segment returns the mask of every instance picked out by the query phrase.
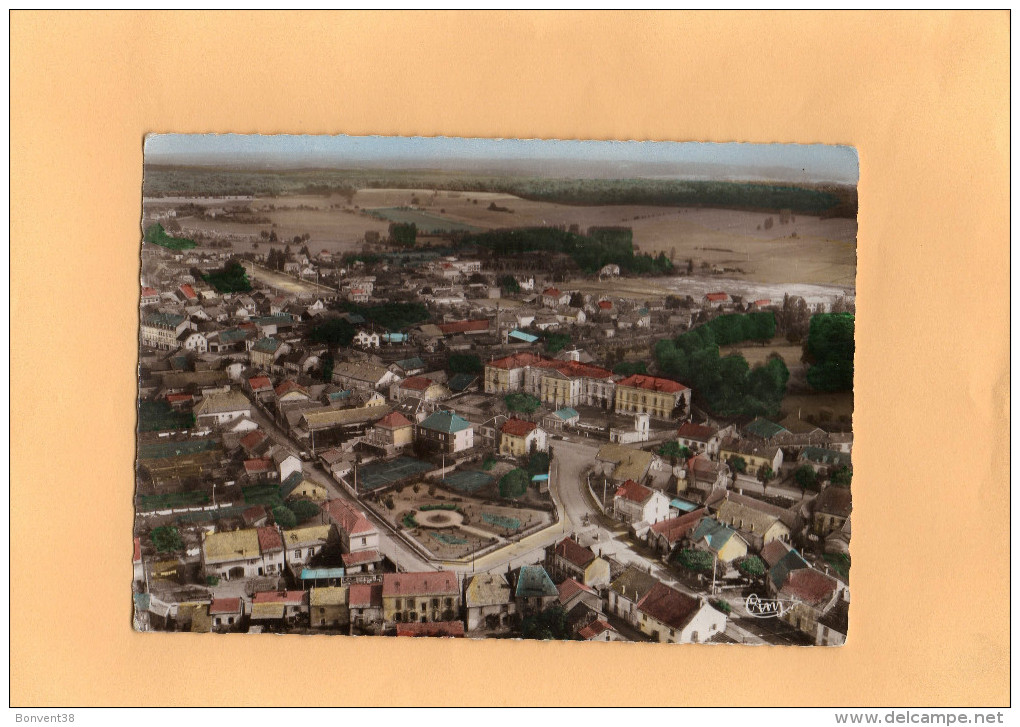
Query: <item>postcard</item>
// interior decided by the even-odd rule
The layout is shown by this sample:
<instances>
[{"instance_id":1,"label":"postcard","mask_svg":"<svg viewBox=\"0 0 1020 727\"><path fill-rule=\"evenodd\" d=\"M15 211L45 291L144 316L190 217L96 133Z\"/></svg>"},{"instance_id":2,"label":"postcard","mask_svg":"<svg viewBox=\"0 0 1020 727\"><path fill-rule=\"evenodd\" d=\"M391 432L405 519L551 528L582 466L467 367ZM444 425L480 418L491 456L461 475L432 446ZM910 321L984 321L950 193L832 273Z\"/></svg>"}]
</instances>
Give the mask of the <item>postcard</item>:
<instances>
[{"instance_id":1,"label":"postcard","mask_svg":"<svg viewBox=\"0 0 1020 727\"><path fill-rule=\"evenodd\" d=\"M848 636L858 158L849 146L502 139L160 134L145 139L141 226L137 436L133 547L133 623L136 630L840 646Z\"/></svg>"}]
</instances>

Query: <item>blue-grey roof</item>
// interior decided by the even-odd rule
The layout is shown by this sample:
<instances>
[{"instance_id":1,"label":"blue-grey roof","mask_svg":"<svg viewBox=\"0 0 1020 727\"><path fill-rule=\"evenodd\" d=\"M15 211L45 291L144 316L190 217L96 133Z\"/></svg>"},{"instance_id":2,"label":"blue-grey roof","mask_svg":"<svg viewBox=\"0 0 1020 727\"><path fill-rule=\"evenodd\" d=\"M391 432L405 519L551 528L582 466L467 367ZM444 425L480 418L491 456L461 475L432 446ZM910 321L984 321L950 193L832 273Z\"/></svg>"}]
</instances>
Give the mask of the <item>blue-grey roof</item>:
<instances>
[{"instance_id":1,"label":"blue-grey roof","mask_svg":"<svg viewBox=\"0 0 1020 727\"><path fill-rule=\"evenodd\" d=\"M396 364L401 368L405 370L425 368L425 363L419 356L397 361Z\"/></svg>"},{"instance_id":2,"label":"blue-grey roof","mask_svg":"<svg viewBox=\"0 0 1020 727\"><path fill-rule=\"evenodd\" d=\"M803 557L795 550L790 549L770 570L769 577L776 589L780 589L785 582L790 572L809 567L809 565Z\"/></svg>"},{"instance_id":3,"label":"blue-grey roof","mask_svg":"<svg viewBox=\"0 0 1020 727\"><path fill-rule=\"evenodd\" d=\"M274 338L268 337L259 340L254 346L252 350L268 353L275 353L282 343L282 342Z\"/></svg>"},{"instance_id":4,"label":"blue-grey roof","mask_svg":"<svg viewBox=\"0 0 1020 727\"><path fill-rule=\"evenodd\" d=\"M744 428L745 432L767 440L781 433L788 433L788 430L780 425L765 419L758 417Z\"/></svg>"},{"instance_id":5,"label":"blue-grey roof","mask_svg":"<svg viewBox=\"0 0 1020 727\"><path fill-rule=\"evenodd\" d=\"M445 433L455 433L470 428L471 424L466 420L452 412L446 411L437 411L421 422L419 426L428 429Z\"/></svg>"},{"instance_id":6,"label":"blue-grey roof","mask_svg":"<svg viewBox=\"0 0 1020 727\"><path fill-rule=\"evenodd\" d=\"M525 565L520 568L517 581L515 593L516 597L558 597L558 590L547 572L541 565Z\"/></svg>"},{"instance_id":7,"label":"blue-grey roof","mask_svg":"<svg viewBox=\"0 0 1020 727\"><path fill-rule=\"evenodd\" d=\"M280 496L285 499L300 485L304 478L302 472L298 471L288 476L280 485Z\"/></svg>"},{"instance_id":8,"label":"blue-grey roof","mask_svg":"<svg viewBox=\"0 0 1020 727\"><path fill-rule=\"evenodd\" d=\"M147 314L143 320L143 325L165 328L175 328L187 319L185 316L177 314L160 312Z\"/></svg>"},{"instance_id":9,"label":"blue-grey roof","mask_svg":"<svg viewBox=\"0 0 1020 727\"><path fill-rule=\"evenodd\" d=\"M843 452L810 446L804 448L801 453L800 457L816 464L844 466L851 466L851 456Z\"/></svg>"},{"instance_id":10,"label":"blue-grey roof","mask_svg":"<svg viewBox=\"0 0 1020 727\"><path fill-rule=\"evenodd\" d=\"M676 498L671 501L670 506L684 512L690 512L696 509L699 506L682 499Z\"/></svg>"},{"instance_id":11,"label":"blue-grey roof","mask_svg":"<svg viewBox=\"0 0 1020 727\"><path fill-rule=\"evenodd\" d=\"M530 334L517 330L512 330L508 335L508 337L513 338L524 341L529 343L533 343L539 340L538 336Z\"/></svg>"},{"instance_id":12,"label":"blue-grey roof","mask_svg":"<svg viewBox=\"0 0 1020 727\"><path fill-rule=\"evenodd\" d=\"M690 536L691 540L695 542L707 540L709 549L717 552L735 535L735 531L719 522L713 518L705 517L698 524Z\"/></svg>"},{"instance_id":13,"label":"blue-grey roof","mask_svg":"<svg viewBox=\"0 0 1020 727\"><path fill-rule=\"evenodd\" d=\"M560 419L565 421L579 417L579 413L574 409L570 407L564 407L553 413Z\"/></svg>"},{"instance_id":14,"label":"blue-grey roof","mask_svg":"<svg viewBox=\"0 0 1020 727\"><path fill-rule=\"evenodd\" d=\"M466 389L478 378L477 375L471 374L463 373L454 375L449 381L447 385L450 390L458 392Z\"/></svg>"},{"instance_id":15,"label":"blue-grey roof","mask_svg":"<svg viewBox=\"0 0 1020 727\"><path fill-rule=\"evenodd\" d=\"M340 578L344 576L344 568L338 567L332 568L303 568L299 579L306 580L324 579L335 578Z\"/></svg>"}]
</instances>

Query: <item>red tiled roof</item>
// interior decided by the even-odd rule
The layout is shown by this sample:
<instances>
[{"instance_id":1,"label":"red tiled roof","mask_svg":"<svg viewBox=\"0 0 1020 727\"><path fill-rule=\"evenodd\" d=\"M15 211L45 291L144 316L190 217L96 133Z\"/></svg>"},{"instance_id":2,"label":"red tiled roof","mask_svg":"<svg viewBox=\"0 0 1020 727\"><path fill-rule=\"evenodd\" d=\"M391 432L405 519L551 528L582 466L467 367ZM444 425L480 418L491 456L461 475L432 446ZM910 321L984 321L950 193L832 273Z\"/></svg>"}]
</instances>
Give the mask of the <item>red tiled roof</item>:
<instances>
[{"instance_id":1,"label":"red tiled roof","mask_svg":"<svg viewBox=\"0 0 1020 727\"><path fill-rule=\"evenodd\" d=\"M264 376L250 377L248 381L250 388L254 391L258 391L273 388L271 381L268 377Z\"/></svg>"},{"instance_id":2,"label":"red tiled roof","mask_svg":"<svg viewBox=\"0 0 1020 727\"><path fill-rule=\"evenodd\" d=\"M637 503L645 503L652 495L654 491L640 484L633 480L627 480L619 487L615 493L615 497L621 497Z\"/></svg>"},{"instance_id":3,"label":"red tiled roof","mask_svg":"<svg viewBox=\"0 0 1020 727\"><path fill-rule=\"evenodd\" d=\"M515 418L510 418L501 426L501 432L510 436L523 437L527 435L537 427L536 423Z\"/></svg>"},{"instance_id":4,"label":"red tiled roof","mask_svg":"<svg viewBox=\"0 0 1020 727\"><path fill-rule=\"evenodd\" d=\"M395 429L413 426L411 422L399 412L395 411L375 422L375 426L387 429Z\"/></svg>"},{"instance_id":5,"label":"red tiled roof","mask_svg":"<svg viewBox=\"0 0 1020 727\"><path fill-rule=\"evenodd\" d=\"M341 558L345 566L349 567L359 565L366 563L374 563L382 561L382 556L378 550L367 550L341 554Z\"/></svg>"},{"instance_id":6,"label":"red tiled roof","mask_svg":"<svg viewBox=\"0 0 1020 727\"><path fill-rule=\"evenodd\" d=\"M555 548L554 553L572 563L578 567L583 568L592 562L596 557L594 553L589 549L582 546L573 539L568 537L558 543Z\"/></svg>"},{"instance_id":7,"label":"red tiled roof","mask_svg":"<svg viewBox=\"0 0 1020 727\"><path fill-rule=\"evenodd\" d=\"M576 579L570 578L561 583L557 588L559 593L559 600L560 604L565 604L579 592L587 592L593 594L597 594L593 589L579 582Z\"/></svg>"},{"instance_id":8,"label":"red tiled roof","mask_svg":"<svg viewBox=\"0 0 1020 727\"><path fill-rule=\"evenodd\" d=\"M246 509L242 513L242 518L246 524L251 524L263 518L267 517L267 513L266 508L262 505L255 505Z\"/></svg>"},{"instance_id":9,"label":"red tiled roof","mask_svg":"<svg viewBox=\"0 0 1020 727\"><path fill-rule=\"evenodd\" d=\"M460 621L443 622L420 623L414 622L397 624L396 636L423 637L465 637L465 624Z\"/></svg>"},{"instance_id":10,"label":"red tiled roof","mask_svg":"<svg viewBox=\"0 0 1020 727\"><path fill-rule=\"evenodd\" d=\"M374 527L363 513L344 500L335 499L326 502L323 508L326 513L343 532L350 534L375 531Z\"/></svg>"},{"instance_id":11,"label":"red tiled roof","mask_svg":"<svg viewBox=\"0 0 1020 727\"><path fill-rule=\"evenodd\" d=\"M578 630L578 635L585 640L591 640L599 636L606 631L615 631L605 620L599 619L592 622L586 626Z\"/></svg>"},{"instance_id":12,"label":"red tiled roof","mask_svg":"<svg viewBox=\"0 0 1020 727\"><path fill-rule=\"evenodd\" d=\"M212 601L209 607L209 614L211 615L240 613L241 607L241 598L219 598Z\"/></svg>"},{"instance_id":13,"label":"red tiled roof","mask_svg":"<svg viewBox=\"0 0 1020 727\"><path fill-rule=\"evenodd\" d=\"M601 367L574 361L565 361L557 360L543 359L531 365L541 368L551 368L568 377L573 378L583 378L608 379L612 377L612 372Z\"/></svg>"},{"instance_id":14,"label":"red tiled roof","mask_svg":"<svg viewBox=\"0 0 1020 727\"><path fill-rule=\"evenodd\" d=\"M348 603L350 607L382 607L382 584L367 584L355 583L350 585L348 596Z\"/></svg>"},{"instance_id":15,"label":"red tiled roof","mask_svg":"<svg viewBox=\"0 0 1020 727\"><path fill-rule=\"evenodd\" d=\"M144 286L141 290L142 297L150 297L158 295L158 291L154 288L146 286Z\"/></svg>"},{"instance_id":16,"label":"red tiled roof","mask_svg":"<svg viewBox=\"0 0 1020 727\"><path fill-rule=\"evenodd\" d=\"M652 525L649 529L657 535L662 535L670 545L675 544L687 536L697 525L703 517L709 516L707 508L701 508L677 517L664 520Z\"/></svg>"},{"instance_id":17,"label":"red tiled roof","mask_svg":"<svg viewBox=\"0 0 1020 727\"><path fill-rule=\"evenodd\" d=\"M671 628L683 628L690 620L700 607L699 599L686 595L659 582L654 585L637 604L637 609Z\"/></svg>"},{"instance_id":18,"label":"red tiled roof","mask_svg":"<svg viewBox=\"0 0 1020 727\"><path fill-rule=\"evenodd\" d=\"M767 563L770 568L780 561L792 548L777 538L762 546L761 557Z\"/></svg>"},{"instance_id":19,"label":"red tiled roof","mask_svg":"<svg viewBox=\"0 0 1020 727\"><path fill-rule=\"evenodd\" d=\"M267 435L260 430L257 429L244 436L240 441L241 446L247 451L251 451L266 439Z\"/></svg>"},{"instance_id":20,"label":"red tiled roof","mask_svg":"<svg viewBox=\"0 0 1020 727\"><path fill-rule=\"evenodd\" d=\"M194 299L198 297L195 291L191 285L186 284L180 286L179 290L184 294L186 298L190 299Z\"/></svg>"},{"instance_id":21,"label":"red tiled roof","mask_svg":"<svg viewBox=\"0 0 1020 727\"><path fill-rule=\"evenodd\" d=\"M724 292L718 292L714 293L710 293L705 296L707 300L715 302L724 301L728 300L729 298L728 294Z\"/></svg>"},{"instance_id":22,"label":"red tiled roof","mask_svg":"<svg viewBox=\"0 0 1020 727\"><path fill-rule=\"evenodd\" d=\"M261 552L265 553L274 550L283 549L283 543L282 538L279 532L275 527L268 526L264 526L256 529Z\"/></svg>"},{"instance_id":23,"label":"red tiled roof","mask_svg":"<svg viewBox=\"0 0 1020 727\"><path fill-rule=\"evenodd\" d=\"M693 439L700 441L707 441L718 432L714 429L707 426L695 424L691 422L685 422L678 430L677 435L682 438Z\"/></svg>"},{"instance_id":24,"label":"red tiled roof","mask_svg":"<svg viewBox=\"0 0 1020 727\"><path fill-rule=\"evenodd\" d=\"M767 306L771 303L770 299L761 299L754 301L753 305L760 307Z\"/></svg>"},{"instance_id":25,"label":"red tiled roof","mask_svg":"<svg viewBox=\"0 0 1020 727\"><path fill-rule=\"evenodd\" d=\"M463 333L473 331L484 331L489 329L489 321L486 319L470 320L453 322L439 325L438 328L445 334Z\"/></svg>"},{"instance_id":26,"label":"red tiled roof","mask_svg":"<svg viewBox=\"0 0 1020 727\"><path fill-rule=\"evenodd\" d=\"M383 575L383 596L393 596L446 594L460 593L456 575L449 571L430 572L388 573Z\"/></svg>"},{"instance_id":27,"label":"red tiled roof","mask_svg":"<svg viewBox=\"0 0 1020 727\"><path fill-rule=\"evenodd\" d=\"M598 301L598 307L603 310L607 310L612 309L613 305L611 301L606 300Z\"/></svg>"},{"instance_id":28,"label":"red tiled roof","mask_svg":"<svg viewBox=\"0 0 1020 727\"><path fill-rule=\"evenodd\" d=\"M411 390L424 391L435 382L425 377L416 376L405 379L400 385L400 388L411 389Z\"/></svg>"},{"instance_id":29,"label":"red tiled roof","mask_svg":"<svg viewBox=\"0 0 1020 727\"><path fill-rule=\"evenodd\" d=\"M268 472L274 470L274 462L270 459L264 458L248 459L244 461L244 468L247 474L256 474Z\"/></svg>"},{"instance_id":30,"label":"red tiled roof","mask_svg":"<svg viewBox=\"0 0 1020 727\"><path fill-rule=\"evenodd\" d=\"M133 543L133 562L137 562L141 561L141 541L140 537L135 537Z\"/></svg>"},{"instance_id":31,"label":"red tiled roof","mask_svg":"<svg viewBox=\"0 0 1020 727\"><path fill-rule=\"evenodd\" d=\"M667 393L675 393L687 390L687 387L682 384L668 379L638 374L634 374L618 382L617 386L637 388L653 391Z\"/></svg>"},{"instance_id":32,"label":"red tiled roof","mask_svg":"<svg viewBox=\"0 0 1020 727\"><path fill-rule=\"evenodd\" d=\"M820 605L830 599L838 586L835 580L812 568L803 568L791 571L779 592L780 597L793 598L812 606Z\"/></svg>"},{"instance_id":33,"label":"red tiled roof","mask_svg":"<svg viewBox=\"0 0 1020 727\"><path fill-rule=\"evenodd\" d=\"M281 591L259 592L254 594L252 601L253 604L266 603L282 603L288 605L302 605L306 596L306 592L301 590L295 591Z\"/></svg>"},{"instance_id":34,"label":"red tiled roof","mask_svg":"<svg viewBox=\"0 0 1020 727\"><path fill-rule=\"evenodd\" d=\"M528 352L523 352L490 362L485 365L490 367L509 370L523 367L535 364L544 360L541 356Z\"/></svg>"},{"instance_id":35,"label":"red tiled roof","mask_svg":"<svg viewBox=\"0 0 1020 727\"><path fill-rule=\"evenodd\" d=\"M169 394L165 397L167 401L172 404L181 402L190 401L194 399L193 395L189 394Z\"/></svg>"},{"instance_id":36,"label":"red tiled roof","mask_svg":"<svg viewBox=\"0 0 1020 727\"><path fill-rule=\"evenodd\" d=\"M548 296L558 297L562 294L559 290L553 287L549 287L543 291L543 295Z\"/></svg>"},{"instance_id":37,"label":"red tiled roof","mask_svg":"<svg viewBox=\"0 0 1020 727\"><path fill-rule=\"evenodd\" d=\"M276 387L275 392L276 396L280 397L292 391L298 391L307 395L307 389L291 379L283 381L279 386Z\"/></svg>"}]
</instances>

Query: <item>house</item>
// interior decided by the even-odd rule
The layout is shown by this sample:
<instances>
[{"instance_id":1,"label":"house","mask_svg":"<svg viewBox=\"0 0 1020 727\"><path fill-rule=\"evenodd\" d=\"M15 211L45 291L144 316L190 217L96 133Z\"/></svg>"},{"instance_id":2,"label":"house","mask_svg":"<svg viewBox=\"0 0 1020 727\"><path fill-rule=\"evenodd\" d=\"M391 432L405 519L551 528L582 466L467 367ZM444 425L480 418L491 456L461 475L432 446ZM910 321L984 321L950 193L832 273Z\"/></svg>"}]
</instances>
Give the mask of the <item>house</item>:
<instances>
[{"instance_id":1,"label":"house","mask_svg":"<svg viewBox=\"0 0 1020 727\"><path fill-rule=\"evenodd\" d=\"M255 593L252 598L252 605L251 618L252 622L266 622L291 625L304 619L308 613L308 593L304 591L269 591Z\"/></svg>"},{"instance_id":2,"label":"house","mask_svg":"<svg viewBox=\"0 0 1020 727\"><path fill-rule=\"evenodd\" d=\"M201 563L205 575L227 580L275 574L281 572L283 567L282 540L278 549L269 534L262 535L263 531L275 531L275 528L258 528L206 534L202 542L201 553Z\"/></svg>"},{"instance_id":3,"label":"house","mask_svg":"<svg viewBox=\"0 0 1020 727\"><path fill-rule=\"evenodd\" d=\"M792 606L778 617L784 621L812 639L817 637L819 620L834 607L841 598L844 589L836 579L813 568L807 567L789 571L778 588L777 598L782 601L790 601Z\"/></svg>"},{"instance_id":4,"label":"house","mask_svg":"<svg viewBox=\"0 0 1020 727\"><path fill-rule=\"evenodd\" d=\"M278 481L282 482L293 474L302 472L302 464L300 458L296 454L282 446L276 446L271 451L270 455L276 471L276 476Z\"/></svg>"},{"instance_id":5,"label":"house","mask_svg":"<svg viewBox=\"0 0 1020 727\"><path fill-rule=\"evenodd\" d=\"M715 292L704 295L703 303L708 307L715 308L720 308L731 303L730 296L724 292Z\"/></svg>"},{"instance_id":6,"label":"house","mask_svg":"<svg viewBox=\"0 0 1020 727\"><path fill-rule=\"evenodd\" d=\"M430 572L408 572L383 574L382 592L383 618L385 622L428 622L451 621L459 616L461 596L456 574L448 571Z\"/></svg>"},{"instance_id":7,"label":"house","mask_svg":"<svg viewBox=\"0 0 1020 727\"><path fill-rule=\"evenodd\" d=\"M745 464L744 472L754 478L763 467L769 467L774 472L779 472L783 462L783 450L777 446L729 437L720 443L719 458L729 463L738 458L743 460Z\"/></svg>"},{"instance_id":8,"label":"house","mask_svg":"<svg viewBox=\"0 0 1020 727\"><path fill-rule=\"evenodd\" d=\"M523 352L489 362L485 365L484 390L486 394L504 394L522 390L524 383L524 373L526 368L536 363L543 361L543 357L527 352Z\"/></svg>"},{"instance_id":9,"label":"house","mask_svg":"<svg viewBox=\"0 0 1020 727\"><path fill-rule=\"evenodd\" d=\"M514 598L517 613L520 618L540 612L557 601L559 597L559 592L545 568L540 565L524 565L517 569L515 575Z\"/></svg>"},{"instance_id":10,"label":"house","mask_svg":"<svg viewBox=\"0 0 1020 727\"><path fill-rule=\"evenodd\" d=\"M684 422L677 431L677 441L679 445L688 447L692 452L704 454L709 457L714 457L718 455L720 444L723 438L732 432L732 427L720 429L704 425L695 424L691 422Z\"/></svg>"},{"instance_id":11,"label":"house","mask_svg":"<svg viewBox=\"0 0 1020 727\"><path fill-rule=\"evenodd\" d=\"M332 377L333 382L346 388L371 389L378 389L396 382L400 378L385 366L364 362L339 362L334 365Z\"/></svg>"},{"instance_id":12,"label":"house","mask_svg":"<svg viewBox=\"0 0 1020 727\"><path fill-rule=\"evenodd\" d=\"M348 586L329 586L327 587L312 587L309 592L309 611L310 627L315 628L345 628L350 622L350 609L348 605Z\"/></svg>"},{"instance_id":13,"label":"house","mask_svg":"<svg viewBox=\"0 0 1020 727\"><path fill-rule=\"evenodd\" d=\"M352 627L363 628L382 621L383 615L382 583L353 583L349 586L348 603Z\"/></svg>"},{"instance_id":14,"label":"house","mask_svg":"<svg viewBox=\"0 0 1020 727\"><path fill-rule=\"evenodd\" d=\"M746 436L753 439L758 439L767 442L772 442L782 435L786 435L791 434L787 429L780 425L763 418L757 417L750 423L744 427L743 431Z\"/></svg>"},{"instance_id":15,"label":"house","mask_svg":"<svg viewBox=\"0 0 1020 727\"><path fill-rule=\"evenodd\" d=\"M748 543L733 529L710 517L703 517L689 535L688 539L696 549L705 550L714 554L722 563L730 563L747 555L748 549Z\"/></svg>"},{"instance_id":16,"label":"house","mask_svg":"<svg viewBox=\"0 0 1020 727\"><path fill-rule=\"evenodd\" d=\"M654 458L653 453L619 444L611 443L602 446L596 455L596 470L616 483L622 483L628 480L641 482L649 472Z\"/></svg>"},{"instance_id":17,"label":"house","mask_svg":"<svg viewBox=\"0 0 1020 727\"><path fill-rule=\"evenodd\" d=\"M341 548L345 553L366 552L377 552L380 544L379 532L363 513L345 500L335 499L327 502L323 506L323 512L337 527L341 542Z\"/></svg>"},{"instance_id":18,"label":"house","mask_svg":"<svg viewBox=\"0 0 1020 727\"><path fill-rule=\"evenodd\" d=\"M819 646L842 646L845 642L848 630L849 601L844 598L839 598L829 610L817 619L815 644Z\"/></svg>"},{"instance_id":19,"label":"house","mask_svg":"<svg viewBox=\"0 0 1020 727\"><path fill-rule=\"evenodd\" d=\"M141 321L141 342L143 346L148 346L160 350L174 350L180 347L178 338L186 329L190 328L190 324L186 316L170 313L156 312L145 315Z\"/></svg>"},{"instance_id":20,"label":"house","mask_svg":"<svg viewBox=\"0 0 1020 727\"><path fill-rule=\"evenodd\" d=\"M274 394L274 388L271 381L268 376L261 375L247 378L245 385L248 390L257 401L265 401L272 398Z\"/></svg>"},{"instance_id":21,"label":"house","mask_svg":"<svg viewBox=\"0 0 1020 727\"><path fill-rule=\"evenodd\" d=\"M466 625L468 631L487 630L494 630L509 627L516 612L516 605L511 597L511 587L504 575L496 573L482 573L472 577L465 588L464 601L466 612Z\"/></svg>"},{"instance_id":22,"label":"house","mask_svg":"<svg viewBox=\"0 0 1020 727\"><path fill-rule=\"evenodd\" d=\"M555 307L561 305L567 305L570 300L570 293L561 291L554 287L549 287L542 292L541 299L542 304L549 307Z\"/></svg>"},{"instance_id":23,"label":"house","mask_svg":"<svg viewBox=\"0 0 1020 727\"><path fill-rule=\"evenodd\" d=\"M843 467L850 467L852 463L850 454L830 449L808 446L801 451L797 459L798 463L810 466L816 472L829 471Z\"/></svg>"},{"instance_id":24,"label":"house","mask_svg":"<svg viewBox=\"0 0 1020 727\"><path fill-rule=\"evenodd\" d=\"M251 418L251 403L244 395L237 391L229 391L225 393L211 393L205 396L194 410L197 426L218 426L242 417Z\"/></svg>"},{"instance_id":25,"label":"house","mask_svg":"<svg viewBox=\"0 0 1020 727\"><path fill-rule=\"evenodd\" d=\"M363 348L380 348L380 334L376 332L370 332L362 329L355 335L352 341L353 345Z\"/></svg>"},{"instance_id":26,"label":"house","mask_svg":"<svg viewBox=\"0 0 1020 727\"><path fill-rule=\"evenodd\" d=\"M278 481L278 476L272 459L265 457L257 457L244 460L243 465L243 470L244 474L249 481L254 484L267 483L275 480Z\"/></svg>"},{"instance_id":27,"label":"house","mask_svg":"<svg viewBox=\"0 0 1020 727\"><path fill-rule=\"evenodd\" d=\"M440 451L450 454L470 449L473 445L473 429L470 422L450 411L437 411L426 418L416 426L416 439L431 443Z\"/></svg>"},{"instance_id":28,"label":"house","mask_svg":"<svg viewBox=\"0 0 1020 727\"><path fill-rule=\"evenodd\" d=\"M569 578L560 583L557 589L559 594L558 599L560 606L568 613L579 604L583 603L598 613L602 613L602 601L597 591L573 578Z\"/></svg>"},{"instance_id":29,"label":"house","mask_svg":"<svg viewBox=\"0 0 1020 727\"><path fill-rule=\"evenodd\" d=\"M797 526L797 517L795 513L762 501L732 492L729 492L725 499L713 506L715 510L715 519L737 530L746 541L754 550L759 551L772 540L790 541L792 527Z\"/></svg>"},{"instance_id":30,"label":"house","mask_svg":"<svg viewBox=\"0 0 1020 727\"><path fill-rule=\"evenodd\" d=\"M390 365L390 369L399 376L405 377L417 375L423 373L426 369L426 363L419 357L415 356L407 359L398 360Z\"/></svg>"},{"instance_id":31,"label":"house","mask_svg":"<svg viewBox=\"0 0 1020 727\"><path fill-rule=\"evenodd\" d=\"M283 543L285 551L285 561L288 567L294 567L303 565L324 548L330 538L332 531L332 525L314 525L283 531Z\"/></svg>"},{"instance_id":32,"label":"house","mask_svg":"<svg viewBox=\"0 0 1020 727\"><path fill-rule=\"evenodd\" d=\"M244 615L244 605L241 597L223 598L213 599L209 606L208 611L214 631L228 631L236 629L239 625Z\"/></svg>"},{"instance_id":33,"label":"house","mask_svg":"<svg viewBox=\"0 0 1020 727\"><path fill-rule=\"evenodd\" d=\"M141 289L140 304L141 306L154 305L158 304L159 300L159 293L154 287L143 286Z\"/></svg>"},{"instance_id":34,"label":"house","mask_svg":"<svg viewBox=\"0 0 1020 727\"><path fill-rule=\"evenodd\" d=\"M208 352L208 341L205 335L199 331L189 330L184 330L178 337L178 348L180 349L202 354Z\"/></svg>"},{"instance_id":35,"label":"house","mask_svg":"<svg viewBox=\"0 0 1020 727\"><path fill-rule=\"evenodd\" d=\"M461 334L472 336L477 335L484 334L489 332L490 324L487 319L477 319L473 320L456 321L449 323L439 324L438 327L444 336L451 336Z\"/></svg>"},{"instance_id":36,"label":"house","mask_svg":"<svg viewBox=\"0 0 1020 727\"><path fill-rule=\"evenodd\" d=\"M683 469L682 476L678 477L677 490L681 493L690 490L695 490L704 496L716 489L724 490L728 487L731 477L729 468L725 463L713 461L702 455L697 455L687 460Z\"/></svg>"},{"instance_id":37,"label":"house","mask_svg":"<svg viewBox=\"0 0 1020 727\"><path fill-rule=\"evenodd\" d=\"M268 337L259 339L252 347L249 352L250 365L254 368L270 371L275 370L274 365L277 360L291 350L290 345L282 341L275 338Z\"/></svg>"},{"instance_id":38,"label":"house","mask_svg":"<svg viewBox=\"0 0 1020 727\"><path fill-rule=\"evenodd\" d=\"M308 389L292 379L286 379L277 386L274 390L275 398L279 404L284 404L303 401L308 401L310 397Z\"/></svg>"},{"instance_id":39,"label":"house","mask_svg":"<svg viewBox=\"0 0 1020 727\"><path fill-rule=\"evenodd\" d=\"M708 509L701 508L676 517L666 519L652 525L645 533L645 541L651 549L658 554L666 556L673 552L677 545L688 539L691 533L703 519L708 516Z\"/></svg>"},{"instance_id":40,"label":"house","mask_svg":"<svg viewBox=\"0 0 1020 727\"><path fill-rule=\"evenodd\" d=\"M555 411L543 418L543 427L547 430L561 431L566 426L576 426L580 420L580 415L576 410L570 407L565 407Z\"/></svg>"},{"instance_id":41,"label":"house","mask_svg":"<svg viewBox=\"0 0 1020 727\"><path fill-rule=\"evenodd\" d=\"M295 471L281 481L280 490L280 495L283 499L302 498L317 502L325 501L329 496L327 488L320 483L305 476L302 471Z\"/></svg>"},{"instance_id":42,"label":"house","mask_svg":"<svg viewBox=\"0 0 1020 727\"><path fill-rule=\"evenodd\" d=\"M632 480L626 480L617 490L614 496L614 512L617 518L631 524L641 523L652 524L667 519L669 515L669 499L663 493L644 486Z\"/></svg>"},{"instance_id":43,"label":"house","mask_svg":"<svg viewBox=\"0 0 1020 727\"><path fill-rule=\"evenodd\" d=\"M582 546L570 537L566 537L547 551L546 566L549 573L555 580L573 578L587 586L598 587L608 586L610 579L610 564L588 548Z\"/></svg>"},{"instance_id":44,"label":"house","mask_svg":"<svg viewBox=\"0 0 1020 727\"><path fill-rule=\"evenodd\" d=\"M515 418L511 418L504 422L500 430L500 443L499 448L500 454L507 456L522 457L534 451L544 452L548 449L546 432L535 423Z\"/></svg>"},{"instance_id":45,"label":"house","mask_svg":"<svg viewBox=\"0 0 1020 727\"><path fill-rule=\"evenodd\" d=\"M392 412L374 423L366 439L367 443L387 448L401 449L412 444L414 436L414 424L399 412Z\"/></svg>"},{"instance_id":46,"label":"house","mask_svg":"<svg viewBox=\"0 0 1020 727\"><path fill-rule=\"evenodd\" d=\"M390 385L390 399L400 402L409 397L418 398L426 402L435 402L448 398L451 394L450 390L444 385L421 376L414 376Z\"/></svg>"},{"instance_id":47,"label":"house","mask_svg":"<svg viewBox=\"0 0 1020 727\"><path fill-rule=\"evenodd\" d=\"M622 636L604 619L599 618L589 623L576 631L576 635L583 641L597 641L606 642L624 640Z\"/></svg>"},{"instance_id":48,"label":"house","mask_svg":"<svg viewBox=\"0 0 1020 727\"><path fill-rule=\"evenodd\" d=\"M638 374L634 374L616 383L615 409L616 413L646 413L653 417L661 419L672 419L675 411L682 402L684 411L690 411L691 390L682 384L668 379Z\"/></svg>"},{"instance_id":49,"label":"house","mask_svg":"<svg viewBox=\"0 0 1020 727\"><path fill-rule=\"evenodd\" d=\"M654 640L661 643L702 643L708 641L712 636L725 630L727 616L712 607L702 598L693 597L657 582L639 601L636 608L638 614L637 627Z\"/></svg>"},{"instance_id":50,"label":"house","mask_svg":"<svg viewBox=\"0 0 1020 727\"><path fill-rule=\"evenodd\" d=\"M817 498L813 502L813 508L812 529L815 534L823 538L843 527L850 516L851 510L851 492L849 488L830 484L824 488Z\"/></svg>"}]
</instances>

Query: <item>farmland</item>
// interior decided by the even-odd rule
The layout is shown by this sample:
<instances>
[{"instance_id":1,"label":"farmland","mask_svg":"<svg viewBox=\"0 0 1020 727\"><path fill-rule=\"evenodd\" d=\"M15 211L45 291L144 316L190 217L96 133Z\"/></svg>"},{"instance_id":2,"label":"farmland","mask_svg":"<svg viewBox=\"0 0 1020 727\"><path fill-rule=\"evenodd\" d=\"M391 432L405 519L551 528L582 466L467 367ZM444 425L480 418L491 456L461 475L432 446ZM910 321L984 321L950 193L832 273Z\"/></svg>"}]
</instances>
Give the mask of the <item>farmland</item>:
<instances>
[{"instance_id":1,"label":"farmland","mask_svg":"<svg viewBox=\"0 0 1020 727\"><path fill-rule=\"evenodd\" d=\"M476 226L454 221L409 208L393 207L372 209L368 212L373 215L391 222L415 224L419 232L427 234L434 234L444 232L480 232L482 228Z\"/></svg>"}]
</instances>

